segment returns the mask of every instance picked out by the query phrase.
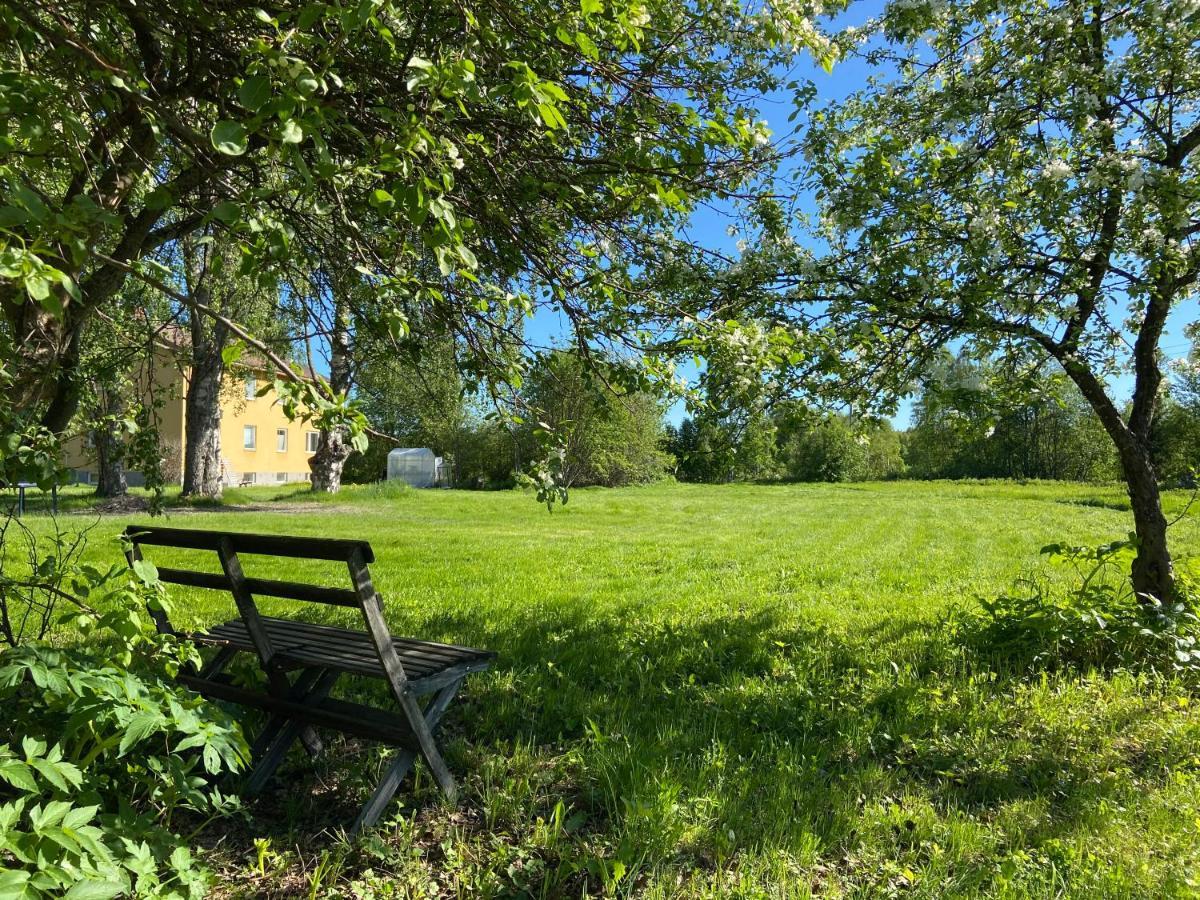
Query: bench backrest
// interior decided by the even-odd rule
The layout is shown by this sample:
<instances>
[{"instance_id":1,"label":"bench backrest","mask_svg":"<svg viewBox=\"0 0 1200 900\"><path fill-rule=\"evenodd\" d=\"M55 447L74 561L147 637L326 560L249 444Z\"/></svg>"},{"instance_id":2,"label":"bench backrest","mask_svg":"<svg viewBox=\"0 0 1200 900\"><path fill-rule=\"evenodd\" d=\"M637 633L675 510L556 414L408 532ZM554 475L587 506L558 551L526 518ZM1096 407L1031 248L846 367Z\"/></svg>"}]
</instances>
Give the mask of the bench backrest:
<instances>
[{"instance_id":1,"label":"bench backrest","mask_svg":"<svg viewBox=\"0 0 1200 900\"><path fill-rule=\"evenodd\" d=\"M255 594L359 608L382 665L398 698L407 695L404 688L407 678L383 618L381 599L374 588L367 566L375 557L366 541L288 536L279 536L153 526L131 525L123 532L130 543L127 555L130 564L141 557L141 547L150 545L215 551L219 557L223 574L183 569L157 567L159 578L164 582L197 587L227 590L231 593L262 663L281 691L287 686L271 661L275 654L254 601ZM353 589L332 588L318 585L245 577L238 552L282 557L346 561ZM156 612L155 619L159 631L174 632L166 617Z\"/></svg>"},{"instance_id":2,"label":"bench backrest","mask_svg":"<svg viewBox=\"0 0 1200 900\"><path fill-rule=\"evenodd\" d=\"M343 561L351 566L351 579L356 579L356 568L374 561L374 555L369 543L365 541L295 536L283 536L139 525L130 525L123 532L132 544L128 554L131 562L140 556L140 546L162 546L171 548L208 550L235 557L240 553L294 558ZM362 599L357 589L335 588L307 583L243 577L245 588L250 594L349 607L361 607ZM227 571L223 574L159 566L158 572L161 582L235 592L235 586Z\"/></svg>"}]
</instances>

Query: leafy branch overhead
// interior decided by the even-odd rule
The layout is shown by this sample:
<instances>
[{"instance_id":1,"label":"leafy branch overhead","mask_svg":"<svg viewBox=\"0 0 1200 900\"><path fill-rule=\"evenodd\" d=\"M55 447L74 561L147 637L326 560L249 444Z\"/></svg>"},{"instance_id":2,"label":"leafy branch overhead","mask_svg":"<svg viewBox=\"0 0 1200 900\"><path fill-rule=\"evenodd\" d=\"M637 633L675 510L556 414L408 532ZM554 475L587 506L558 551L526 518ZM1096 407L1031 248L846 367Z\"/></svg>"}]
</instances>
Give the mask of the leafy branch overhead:
<instances>
[{"instance_id":1,"label":"leafy branch overhead","mask_svg":"<svg viewBox=\"0 0 1200 900\"><path fill-rule=\"evenodd\" d=\"M76 403L71 340L83 323L110 302L128 274L153 275L155 253L197 229L216 230L234 245L241 272L273 285L295 268L352 267L372 286L377 321L401 336L415 311L433 311L465 338L489 332L529 309L532 297L564 308L584 341L636 343L623 310L634 302L625 273L640 260L639 234L680 224L697 202L743 189L767 161L752 103L735 85L775 83L774 66L806 43L831 53L829 43L810 27L802 4L749 10L730 0L687 5L667 0L653 2L471 5L329 2L254 7L235 3L92 3L50 1L0 6L0 28L7 37L0 89L7 125L0 142L0 182L4 189L0 300L12 333L30 336L21 346L17 401L60 431ZM496 362L479 349L481 371Z\"/></svg>"}]
</instances>

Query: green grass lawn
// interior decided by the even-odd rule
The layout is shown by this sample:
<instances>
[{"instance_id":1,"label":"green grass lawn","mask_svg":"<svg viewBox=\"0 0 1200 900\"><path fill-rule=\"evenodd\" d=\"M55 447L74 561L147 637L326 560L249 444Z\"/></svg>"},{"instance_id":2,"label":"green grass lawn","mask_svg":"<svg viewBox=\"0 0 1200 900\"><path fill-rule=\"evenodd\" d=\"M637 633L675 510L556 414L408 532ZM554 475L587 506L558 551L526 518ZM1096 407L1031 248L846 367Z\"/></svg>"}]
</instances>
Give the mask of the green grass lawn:
<instances>
[{"instance_id":1,"label":"green grass lawn","mask_svg":"<svg viewBox=\"0 0 1200 900\"><path fill-rule=\"evenodd\" d=\"M168 510L168 525L370 539L378 557L372 571L394 631L498 650L494 671L472 678L446 721L448 759L464 795L457 809L445 807L425 771L406 784L384 828L354 848L321 831L348 822L386 758L379 750L341 743L316 767L296 757L274 798L249 804L250 825L206 834L232 894L379 897L576 896L586 892L652 897L959 896L1134 897L1195 895L1200 859L1200 701L1178 684L1120 674L1012 675L958 648L939 625L950 606L998 595L1043 566L1038 548L1055 540L1094 544L1124 536L1132 524L1120 488L1054 484L901 483L834 486L665 486L577 492L551 516L526 494L350 489L335 503L314 503L291 487L236 492L236 504L213 510ZM177 625L208 625L233 614L227 597L176 589ZM119 558L114 536L135 514L101 519L87 549L94 561ZM254 566L248 574L290 578L325 571L321 565ZM353 624L352 612L283 603L265 606ZM1188 518L1173 529L1177 552L1200 547L1200 529ZM256 855L253 836L270 838L270 849ZM1173 494L1167 506L1181 510L1187 497Z\"/></svg>"}]
</instances>

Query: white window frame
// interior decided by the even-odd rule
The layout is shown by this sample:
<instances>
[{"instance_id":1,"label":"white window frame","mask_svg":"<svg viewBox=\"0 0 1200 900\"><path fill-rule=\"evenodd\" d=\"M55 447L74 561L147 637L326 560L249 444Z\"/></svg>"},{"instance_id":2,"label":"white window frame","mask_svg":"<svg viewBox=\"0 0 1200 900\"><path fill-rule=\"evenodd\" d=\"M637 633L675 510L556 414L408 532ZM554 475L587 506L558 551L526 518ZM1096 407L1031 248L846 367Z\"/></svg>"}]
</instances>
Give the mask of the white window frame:
<instances>
[{"instance_id":1,"label":"white window frame","mask_svg":"<svg viewBox=\"0 0 1200 900\"><path fill-rule=\"evenodd\" d=\"M244 378L245 400L252 400L256 399L257 389L257 381L256 377L251 375Z\"/></svg>"},{"instance_id":2,"label":"white window frame","mask_svg":"<svg viewBox=\"0 0 1200 900\"><path fill-rule=\"evenodd\" d=\"M319 446L320 436L320 431L305 431L305 447L306 453L311 454L316 452Z\"/></svg>"},{"instance_id":3,"label":"white window frame","mask_svg":"<svg viewBox=\"0 0 1200 900\"><path fill-rule=\"evenodd\" d=\"M243 449L253 451L257 449L257 426L253 425L243 425ZM247 437L251 440L247 444Z\"/></svg>"},{"instance_id":4,"label":"white window frame","mask_svg":"<svg viewBox=\"0 0 1200 900\"><path fill-rule=\"evenodd\" d=\"M288 449L288 430L285 428L276 428L276 452L286 453Z\"/></svg>"}]
</instances>

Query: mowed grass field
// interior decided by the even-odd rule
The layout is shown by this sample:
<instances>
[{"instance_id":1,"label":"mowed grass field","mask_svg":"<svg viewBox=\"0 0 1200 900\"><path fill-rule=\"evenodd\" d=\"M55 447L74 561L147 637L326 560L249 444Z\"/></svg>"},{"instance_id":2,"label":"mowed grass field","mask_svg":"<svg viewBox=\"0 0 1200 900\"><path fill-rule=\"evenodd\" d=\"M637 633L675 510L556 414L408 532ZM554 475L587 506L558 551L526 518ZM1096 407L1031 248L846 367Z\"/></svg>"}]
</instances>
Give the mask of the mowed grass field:
<instances>
[{"instance_id":1,"label":"mowed grass field","mask_svg":"<svg viewBox=\"0 0 1200 900\"><path fill-rule=\"evenodd\" d=\"M1181 684L1116 673L1021 674L971 656L941 624L950 609L1012 590L1018 578L1047 568L1038 548L1055 541L1096 544L1124 536L1131 522L1120 488L1049 484L894 483L861 485L723 486L672 485L577 492L551 515L526 494L349 489L334 502L312 503L289 488L235 492L224 509L168 512L165 525L370 539L378 558L372 569L393 631L493 649L500 654L493 672L471 678L445 723L448 758L464 795L457 809L444 806L425 771L406 783L383 828L355 847L329 833L350 821L388 754L342 741L318 764L296 756L271 797L247 804L249 823L212 825L203 836L232 896L563 897L605 893L642 897L1147 897L1200 895L1200 703ZM177 626L205 626L233 616L227 596L174 589ZM345 578L344 567L247 560L251 576ZM86 551L93 561L120 559L115 534L138 514L101 519ZM264 606L317 620L355 624L352 611L281 602ZM1196 520L1184 519L1172 532L1180 554L1200 548ZM204 557L148 551L162 565ZM1168 508L1182 510L1187 496L1171 495Z\"/></svg>"}]
</instances>

